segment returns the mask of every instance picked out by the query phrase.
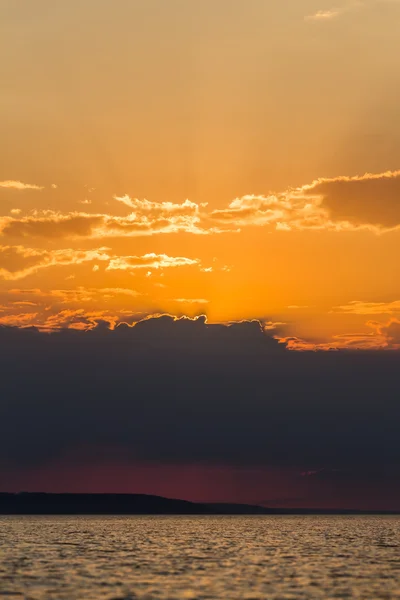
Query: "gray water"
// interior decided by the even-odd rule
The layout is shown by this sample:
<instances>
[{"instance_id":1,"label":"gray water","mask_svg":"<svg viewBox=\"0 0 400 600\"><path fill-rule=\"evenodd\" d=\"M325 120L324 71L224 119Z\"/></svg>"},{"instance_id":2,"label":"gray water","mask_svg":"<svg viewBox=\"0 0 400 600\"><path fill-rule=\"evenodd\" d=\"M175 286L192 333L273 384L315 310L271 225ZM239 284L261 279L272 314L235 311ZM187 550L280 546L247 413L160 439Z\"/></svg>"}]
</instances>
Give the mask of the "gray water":
<instances>
[{"instance_id":1,"label":"gray water","mask_svg":"<svg viewBox=\"0 0 400 600\"><path fill-rule=\"evenodd\" d=\"M258 599L369 598L400 598L400 517L344 517L316 516L294 517L258 517L0 517L0 597L37 600L146 599Z\"/></svg>"}]
</instances>

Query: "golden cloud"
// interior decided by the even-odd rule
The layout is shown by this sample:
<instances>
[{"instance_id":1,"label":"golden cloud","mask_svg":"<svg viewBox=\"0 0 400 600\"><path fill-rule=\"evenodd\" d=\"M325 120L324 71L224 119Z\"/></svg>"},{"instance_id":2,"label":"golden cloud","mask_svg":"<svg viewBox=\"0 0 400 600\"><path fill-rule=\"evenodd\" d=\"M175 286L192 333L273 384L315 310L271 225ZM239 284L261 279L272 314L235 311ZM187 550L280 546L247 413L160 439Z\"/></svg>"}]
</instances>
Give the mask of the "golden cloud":
<instances>
[{"instance_id":1,"label":"golden cloud","mask_svg":"<svg viewBox=\"0 0 400 600\"><path fill-rule=\"evenodd\" d=\"M95 328L100 321L107 323L110 329L114 329L120 317L107 311L86 311L83 309L75 309L77 310L67 309L51 315L45 320L38 324L38 328L43 331L52 331L65 328L79 330L89 330Z\"/></svg>"},{"instance_id":2,"label":"golden cloud","mask_svg":"<svg viewBox=\"0 0 400 600\"><path fill-rule=\"evenodd\" d=\"M263 327L264 331L270 331L275 330L279 328L283 327L287 324L284 322L278 322L272 321L268 321L263 323Z\"/></svg>"},{"instance_id":3,"label":"golden cloud","mask_svg":"<svg viewBox=\"0 0 400 600\"><path fill-rule=\"evenodd\" d=\"M336 312L348 314L363 315L370 315L391 314L400 313L400 300L389 302L373 302L353 301L347 304L335 307L332 312Z\"/></svg>"},{"instance_id":4,"label":"golden cloud","mask_svg":"<svg viewBox=\"0 0 400 600\"><path fill-rule=\"evenodd\" d=\"M148 269L158 269L179 267L199 265L200 263L199 259L192 259L185 257L171 257L165 254L160 254L151 253L141 256L124 256L113 258L110 260L106 270L131 270L147 268Z\"/></svg>"},{"instance_id":5,"label":"golden cloud","mask_svg":"<svg viewBox=\"0 0 400 600\"><path fill-rule=\"evenodd\" d=\"M18 314L11 314L0 317L0 325L5 326L18 327L23 328L32 326L35 322L38 313L22 313Z\"/></svg>"},{"instance_id":6,"label":"golden cloud","mask_svg":"<svg viewBox=\"0 0 400 600\"><path fill-rule=\"evenodd\" d=\"M44 187L33 184L29 184L14 180L6 180L0 182L0 188L12 189L19 190L40 190L44 189Z\"/></svg>"},{"instance_id":7,"label":"golden cloud","mask_svg":"<svg viewBox=\"0 0 400 600\"><path fill-rule=\"evenodd\" d=\"M88 302L101 299L106 300L121 296L137 297L142 295L141 293L129 288L86 288L81 285L76 288L70 289L57 289L45 291L38 289L23 289L15 288L8 290L8 295L18 296L20 295L41 298L54 299L58 302L63 303L75 303ZM31 302L13 302L13 304L23 305L35 304Z\"/></svg>"},{"instance_id":8,"label":"golden cloud","mask_svg":"<svg viewBox=\"0 0 400 600\"><path fill-rule=\"evenodd\" d=\"M92 215L85 213L78 213L76 212L64 214L54 211L48 210L46 211L33 211L28 216L16 217L0 217L0 233L4 236L19 238L40 238L55 239L72 238L93 237L93 233L97 227L101 227L104 220L104 215Z\"/></svg>"},{"instance_id":9,"label":"golden cloud","mask_svg":"<svg viewBox=\"0 0 400 600\"><path fill-rule=\"evenodd\" d=\"M68 249L54 250L45 250L25 247L20 246L0 246L0 255L1 259L0 278L10 281L24 278L46 268L60 266L80 265L86 262L99 261L108 262L106 270L115 270L156 269L200 265L200 260L183 257L171 257L165 254L156 254L152 253L141 256L117 256L109 254L109 249L104 247L91 250ZM104 293L112 293L111 290L116 289L122 290L122 288L103 288ZM130 296L134 293L129 291Z\"/></svg>"},{"instance_id":10,"label":"golden cloud","mask_svg":"<svg viewBox=\"0 0 400 600\"><path fill-rule=\"evenodd\" d=\"M196 299L197 298L178 298L171 300L174 302L185 304L208 304L210 300L200 298Z\"/></svg>"},{"instance_id":11,"label":"golden cloud","mask_svg":"<svg viewBox=\"0 0 400 600\"><path fill-rule=\"evenodd\" d=\"M206 322L206 317L202 315L193 317L169 315L165 313L145 314L138 312L129 311L125 309L120 311L104 310L87 310L83 308L68 308L50 314L45 310L39 313L39 311L5 315L0 317L0 325L7 326L12 326L21 328L34 327L43 332L52 332L64 329L70 329L84 331L88 331L96 328L101 323L105 323L111 331L120 323L133 327L139 323L154 319L160 319L167 316L174 321L195 321L202 319Z\"/></svg>"},{"instance_id":12,"label":"golden cloud","mask_svg":"<svg viewBox=\"0 0 400 600\"><path fill-rule=\"evenodd\" d=\"M382 323L370 322L367 324L376 330L377 334L382 336L386 338L389 348L393 349L400 350L400 320L397 318L391 318L389 321L383 324Z\"/></svg>"},{"instance_id":13,"label":"golden cloud","mask_svg":"<svg viewBox=\"0 0 400 600\"><path fill-rule=\"evenodd\" d=\"M26 215L16 214L0 217L0 234L6 237L21 238L72 239L98 239L110 237L130 237L183 232L198 235L240 231L242 227L255 226L271 227L279 231L302 230L356 231L367 230L377 233L383 233L400 227L400 171L388 171L383 173L349 177L320 178L307 185L268 195L245 195L230 202L227 207L206 212L207 203L199 204L186 200L182 203L161 202L133 199L128 196L114 197L133 211L126 216L81 212L62 213L50 210L33 211Z\"/></svg>"},{"instance_id":14,"label":"golden cloud","mask_svg":"<svg viewBox=\"0 0 400 600\"><path fill-rule=\"evenodd\" d=\"M228 223L235 227L271 225L278 230L288 231L293 230L317 230L346 231L367 230L379 233L392 230L400 227L400 171L388 171L380 174L367 174L352 177L342 176L335 178L319 178L311 183L282 193L265 196L246 195L231 202L227 209L214 210L208 217L222 225Z\"/></svg>"},{"instance_id":15,"label":"golden cloud","mask_svg":"<svg viewBox=\"0 0 400 600\"><path fill-rule=\"evenodd\" d=\"M200 217L195 214L186 214L183 207L181 214L177 211L168 215L156 214L133 213L122 217L105 214L94 214L79 212L62 213L50 210L42 211L36 211L24 216L0 217L0 233L4 236L19 238L29 237L34 238L63 239L68 238L73 239L84 238L126 237L145 236L163 233L174 233L183 232L195 234L204 234L208 232L199 226Z\"/></svg>"},{"instance_id":16,"label":"golden cloud","mask_svg":"<svg viewBox=\"0 0 400 600\"><path fill-rule=\"evenodd\" d=\"M17 280L28 276L34 274L43 269L55 266L64 266L77 265L95 260L100 261L110 260L106 247L92 250L79 250L73 249L51 250L51 251L39 249L29 248L22 246L0 246L0 255L2 267L0 269L0 278L7 280Z\"/></svg>"},{"instance_id":17,"label":"golden cloud","mask_svg":"<svg viewBox=\"0 0 400 600\"><path fill-rule=\"evenodd\" d=\"M340 11L337 9L331 9L329 10L320 10L313 14L306 17L305 16L305 20L310 21L323 21L330 20L339 16L344 11Z\"/></svg>"},{"instance_id":18,"label":"golden cloud","mask_svg":"<svg viewBox=\"0 0 400 600\"><path fill-rule=\"evenodd\" d=\"M280 343L285 345L288 350L301 351L363 351L400 350L400 320L396 318L391 318L388 322L384 323L369 320L366 324L371 331L369 332L341 334L333 336L329 341L317 341L307 340L293 336L282 337L277 335L273 337Z\"/></svg>"},{"instance_id":19,"label":"golden cloud","mask_svg":"<svg viewBox=\"0 0 400 600\"><path fill-rule=\"evenodd\" d=\"M345 2L341 6L325 10L319 10L312 14L305 17L305 21L323 22L335 19L347 13L363 9L370 5L380 4L398 4L400 0L368 0L348 0L347 5Z\"/></svg>"}]
</instances>

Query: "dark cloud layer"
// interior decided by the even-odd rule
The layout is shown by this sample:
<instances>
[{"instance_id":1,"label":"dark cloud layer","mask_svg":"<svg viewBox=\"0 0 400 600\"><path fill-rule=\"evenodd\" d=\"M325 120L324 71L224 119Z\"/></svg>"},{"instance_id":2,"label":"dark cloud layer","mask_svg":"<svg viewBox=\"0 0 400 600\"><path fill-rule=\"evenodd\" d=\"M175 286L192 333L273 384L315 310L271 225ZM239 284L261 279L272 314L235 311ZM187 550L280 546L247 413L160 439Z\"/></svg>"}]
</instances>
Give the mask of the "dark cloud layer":
<instances>
[{"instance_id":1,"label":"dark cloud layer","mask_svg":"<svg viewBox=\"0 0 400 600\"><path fill-rule=\"evenodd\" d=\"M320 196L322 200L322 206L328 210L332 221L346 221L356 226L367 224L383 228L396 228L400 222L400 171L377 174L368 174L358 177L339 177L335 179L321 179L305 189L306 194L313 196Z\"/></svg>"},{"instance_id":2,"label":"dark cloud layer","mask_svg":"<svg viewBox=\"0 0 400 600\"><path fill-rule=\"evenodd\" d=\"M193 464L198 463L287 467L297 466L302 469L348 469L368 473L390 468L390 473L398 474L400 463L398 428L400 415L398 373L400 356L399 352L292 353L262 332L258 322L246 322L229 326L207 325L204 318L195 320L160 317L141 322L133 328L122 325L111 331L103 324L89 332L65 330L54 334L44 334L32 329L0 328L0 366L1 388L0 419L0 455L2 465L24 470L53 462L69 453L79 458L80 449L105 448L117 452L127 460Z\"/></svg>"}]
</instances>

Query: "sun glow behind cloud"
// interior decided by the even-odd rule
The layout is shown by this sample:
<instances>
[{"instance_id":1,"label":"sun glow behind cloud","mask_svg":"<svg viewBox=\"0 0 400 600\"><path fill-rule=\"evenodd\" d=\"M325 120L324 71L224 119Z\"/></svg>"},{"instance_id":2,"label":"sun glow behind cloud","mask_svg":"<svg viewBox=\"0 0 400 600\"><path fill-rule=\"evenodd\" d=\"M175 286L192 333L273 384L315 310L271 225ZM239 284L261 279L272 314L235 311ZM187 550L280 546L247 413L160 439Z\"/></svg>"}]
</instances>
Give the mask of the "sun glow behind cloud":
<instances>
[{"instance_id":1,"label":"sun glow behind cloud","mask_svg":"<svg viewBox=\"0 0 400 600\"><path fill-rule=\"evenodd\" d=\"M15 302L4 309L0 321L4 325L28 326L35 325L47 331L63 327L91 329L102 319L112 327L129 316L161 310L172 312L179 306L190 315L203 304L212 312L216 299L193 293L202 291L207 282L200 283L199 278L230 273L233 268L222 264L215 265L216 257L202 260L198 257L149 252L139 255L125 254L112 249L117 239L185 235L196 239L199 234L221 240L219 247L223 247L226 239L229 247L246 230L257 229L276 232L279 236L323 232L336 235L364 233L370 235L395 233L400 226L398 195L400 191L400 171L386 171L382 173L316 179L311 183L279 193L264 195L245 195L230 202L226 208L208 209L207 203L197 203L187 200L181 203L161 202L133 199L127 195L113 198L134 211L125 216L96 213L61 213L50 209L30 211L27 215L18 210L11 216L0 217L0 235L3 240L17 243L0 246L1 260L0 277L7 283L62 269L72 270L88 264L101 282L88 288L82 285L63 290L50 289L46 292L35 293L27 288L26 294L48 299L44 310L53 313L43 315L42 309L32 302L29 312L21 313L16 308L23 306ZM343 332L334 334L331 339L315 341L290 334L292 319L287 320L286 310L282 307L271 311L266 305L263 311L270 315L265 320L265 331L279 329L276 338L292 350L377 349L394 349L398 347L397 339L389 334L397 322L359 323L365 330L361 333ZM392 315L398 313L398 300L386 302L357 302L327 307L325 318L328 322L332 315ZM111 283L105 279L114 272L141 278L135 290L126 285L126 279ZM169 285L160 280L172 269L183 270L182 276ZM110 246L83 248L100 239L105 240ZM107 304L117 296L121 305L110 310ZM180 294L180 282L184 282L191 294ZM188 269L194 269L199 274L190 280ZM250 311L238 312L237 318L252 315ZM93 310L79 307L80 303L93 304ZM63 279L74 281L75 275L67 272ZM70 304L72 308L59 310L58 304ZM243 297L243 303L247 309L249 299ZM128 296L131 300L129 310L126 305ZM66 243L71 247L56 247ZM290 304L289 311L298 306Z\"/></svg>"},{"instance_id":2,"label":"sun glow behind cloud","mask_svg":"<svg viewBox=\"0 0 400 600\"><path fill-rule=\"evenodd\" d=\"M258 319L267 335L274 335L291 349L396 348L395 334L400 288L394 278L400 233L397 90L393 83L400 50L395 22L400 6L397 1L381 0L274 6L255 0L252 13L243 5L198 6L177 12L161 3L150 35L145 16L134 3L110 12L105 3L89 2L83 7L73 0L63 12L54 5L45 23L40 15L26 35L30 54L21 48L12 55L4 80L11 102L4 105L5 138L10 144L1 154L0 209L0 298L2 323L23 326L93 328L102 318L111 325L161 313L191 316L206 311L210 323ZM63 51L68 22L75 23L79 12L81 27L70 50L70 69L56 58ZM24 27L21 15L11 8L4 16L1 43L5 49L11 48L15 21ZM278 34L283 22L292 32L289 40ZM353 52L355 22L358 28L358 53ZM228 22L222 18L224 6L233 12ZM376 41L373 61L370 56L372 34ZM54 72L60 96L54 97ZM32 102L22 110L22 100L29 97ZM176 32L171 45L168 31Z\"/></svg>"}]
</instances>

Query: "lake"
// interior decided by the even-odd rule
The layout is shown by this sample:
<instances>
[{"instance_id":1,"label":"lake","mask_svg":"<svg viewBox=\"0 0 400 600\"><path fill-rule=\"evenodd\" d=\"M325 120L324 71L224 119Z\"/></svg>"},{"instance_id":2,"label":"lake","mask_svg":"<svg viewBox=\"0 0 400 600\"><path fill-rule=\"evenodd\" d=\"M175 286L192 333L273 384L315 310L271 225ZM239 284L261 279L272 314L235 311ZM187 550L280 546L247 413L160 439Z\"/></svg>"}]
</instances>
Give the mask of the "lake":
<instances>
[{"instance_id":1,"label":"lake","mask_svg":"<svg viewBox=\"0 0 400 600\"><path fill-rule=\"evenodd\" d=\"M199 599L277 599L350 598L400 598L400 517L358 516L220 516L178 517L174 516L90 517L4 517L0 518L0 597L36 600Z\"/></svg>"}]
</instances>

